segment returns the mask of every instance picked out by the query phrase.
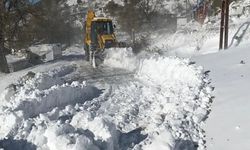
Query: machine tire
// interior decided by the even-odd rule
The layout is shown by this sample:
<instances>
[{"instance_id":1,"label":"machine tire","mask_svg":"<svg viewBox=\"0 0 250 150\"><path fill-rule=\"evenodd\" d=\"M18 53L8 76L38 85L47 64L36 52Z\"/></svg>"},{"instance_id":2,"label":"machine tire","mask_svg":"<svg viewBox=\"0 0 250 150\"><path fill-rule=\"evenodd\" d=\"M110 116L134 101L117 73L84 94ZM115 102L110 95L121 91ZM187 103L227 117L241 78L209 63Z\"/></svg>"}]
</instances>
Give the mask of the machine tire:
<instances>
[{"instance_id":1,"label":"machine tire","mask_svg":"<svg viewBox=\"0 0 250 150\"><path fill-rule=\"evenodd\" d=\"M85 54L85 60L89 61L90 60L89 55L89 47L86 43L84 46Z\"/></svg>"},{"instance_id":2,"label":"machine tire","mask_svg":"<svg viewBox=\"0 0 250 150\"><path fill-rule=\"evenodd\" d=\"M96 46L92 44L90 44L89 49L89 50L93 52L94 51L96 51Z\"/></svg>"}]
</instances>

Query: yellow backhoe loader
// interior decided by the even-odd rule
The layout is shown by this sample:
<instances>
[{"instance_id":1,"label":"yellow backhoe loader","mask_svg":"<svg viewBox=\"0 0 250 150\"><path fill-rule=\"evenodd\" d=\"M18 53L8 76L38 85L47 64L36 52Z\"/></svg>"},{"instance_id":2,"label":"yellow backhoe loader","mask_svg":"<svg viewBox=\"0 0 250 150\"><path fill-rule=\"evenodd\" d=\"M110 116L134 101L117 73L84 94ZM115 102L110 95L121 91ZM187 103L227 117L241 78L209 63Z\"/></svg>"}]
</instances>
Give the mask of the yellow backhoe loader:
<instances>
[{"instance_id":1,"label":"yellow backhoe loader","mask_svg":"<svg viewBox=\"0 0 250 150\"><path fill-rule=\"evenodd\" d=\"M91 63L94 68L96 67L96 56L101 53L106 49L108 48L115 47L118 45L115 34L114 33L114 26L112 20L104 17L96 17L95 12L91 9L89 9L86 15L84 26L84 44L85 54L87 58L87 60Z\"/></svg>"}]
</instances>

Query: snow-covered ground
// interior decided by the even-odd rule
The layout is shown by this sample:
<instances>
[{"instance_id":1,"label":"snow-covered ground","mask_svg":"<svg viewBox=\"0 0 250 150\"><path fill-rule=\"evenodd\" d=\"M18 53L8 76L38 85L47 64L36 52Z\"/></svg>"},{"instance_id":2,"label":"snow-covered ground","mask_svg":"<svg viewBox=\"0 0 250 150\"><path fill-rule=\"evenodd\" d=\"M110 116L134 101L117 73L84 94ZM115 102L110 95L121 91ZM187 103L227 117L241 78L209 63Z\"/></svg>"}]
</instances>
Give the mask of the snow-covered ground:
<instances>
[{"instance_id":1,"label":"snow-covered ground","mask_svg":"<svg viewBox=\"0 0 250 150\"><path fill-rule=\"evenodd\" d=\"M249 101L250 95L249 91L250 87L250 53L249 48L250 44L245 44L238 48L229 49L229 50L218 53L212 54L196 57L194 59L198 64L203 66L211 71L209 74L211 79L212 84L215 88L214 94L215 98L213 104L211 113L205 127L208 150L225 150L246 149L250 149L250 130L249 132L250 120L249 114L250 103Z\"/></svg>"},{"instance_id":2,"label":"snow-covered ground","mask_svg":"<svg viewBox=\"0 0 250 150\"><path fill-rule=\"evenodd\" d=\"M249 149L250 145L249 146L250 133L248 129L250 122L250 118L248 117L249 111L249 87L250 80L249 75L249 63L250 59L249 57L250 29L246 30L246 33L242 40L239 47L234 47L234 45L229 49L225 51L218 51L219 39L219 23L217 20L216 23L210 24L206 24L202 26L192 23L188 24L184 29L179 31L174 35L164 35L160 34L160 40L157 40L152 47L160 47L161 53L171 56L171 55L192 58L190 59L198 65L203 66L205 70L210 70L209 77L211 84L215 89L213 102L210 115L205 124L206 140L206 145L208 150L226 150L245 149ZM230 20L229 41L230 41L240 26L245 22L249 22L249 14L246 13L239 18L231 16ZM248 1L244 1L236 4L239 7L244 7L244 4Z\"/></svg>"},{"instance_id":3,"label":"snow-covered ground","mask_svg":"<svg viewBox=\"0 0 250 150\"><path fill-rule=\"evenodd\" d=\"M181 59L174 57L163 57L159 56L149 57L144 54L137 56L132 55L131 49L110 49L104 64L97 69L93 69L86 61L82 60L83 54L80 52L83 50L76 47L68 50L62 59L29 69L20 72L16 72L1 78L0 115L0 146L7 149L49 149L53 150L58 149L81 149L92 150L105 149L110 150L123 149L177 149L177 150L185 148L192 149L204 149L205 143L205 136L202 126L210 111L211 94L212 90L209 86L207 76L202 68L193 64L188 59Z\"/></svg>"},{"instance_id":4,"label":"snow-covered ground","mask_svg":"<svg viewBox=\"0 0 250 150\"><path fill-rule=\"evenodd\" d=\"M249 111L249 94L250 84L249 71L250 53L249 49L250 43L250 27L246 32L239 47L235 47L235 42L231 48L225 51L219 51L218 47L219 43L219 18L211 18L215 20L215 23L208 22L208 23L202 26L198 24L192 23L187 24L184 28L173 35L156 34L154 38L158 40L151 42L153 43L151 48L160 50L160 53L170 56L177 56L187 58L189 58L198 65L203 66L205 70L209 70L209 77L211 84L215 89L213 93L214 98L209 117L205 123L206 145L208 150L224 150L249 149L250 145L249 146L250 133L248 129L250 122L250 118L248 117ZM240 18L233 16L230 17L229 43L236 32L241 25L246 22L249 22L249 8L244 8L245 12ZM243 7L248 5L249 1L247 0L233 4L239 8L230 9L232 14L238 9L242 10Z\"/></svg>"},{"instance_id":5,"label":"snow-covered ground","mask_svg":"<svg viewBox=\"0 0 250 150\"><path fill-rule=\"evenodd\" d=\"M249 30L238 48L233 47L225 51L218 51L218 20L214 23L208 23L203 26L193 23L187 24L187 26L173 35L166 35L162 34L156 35L157 42L153 41L152 48L159 49L161 55L144 53L134 56L131 49L109 49L104 63L96 69L92 68L89 63L83 60L84 52L80 47L72 47L64 52L62 59L6 75L0 74L0 148L9 149L18 149L61 150L65 149L104 150L126 150L130 149L139 150L194 150L198 149L225 150L246 149L250 147L249 143L250 135L248 128L250 124L250 120L248 116L250 104L248 100L250 96L248 92L250 80L249 75L250 52L248 50L250 36ZM230 25L230 39L242 23L249 19L246 15L241 18L231 18Z\"/></svg>"}]
</instances>

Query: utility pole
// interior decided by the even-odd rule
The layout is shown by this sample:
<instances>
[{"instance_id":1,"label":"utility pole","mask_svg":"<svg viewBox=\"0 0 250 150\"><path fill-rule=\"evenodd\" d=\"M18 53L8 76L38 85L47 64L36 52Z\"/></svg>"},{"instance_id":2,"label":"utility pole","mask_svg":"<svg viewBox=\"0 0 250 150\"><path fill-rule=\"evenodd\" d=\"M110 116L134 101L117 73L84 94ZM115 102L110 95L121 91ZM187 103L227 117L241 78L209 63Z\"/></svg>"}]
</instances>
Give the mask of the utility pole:
<instances>
[{"instance_id":1,"label":"utility pole","mask_svg":"<svg viewBox=\"0 0 250 150\"><path fill-rule=\"evenodd\" d=\"M229 22L229 0L222 0L221 9L221 19L220 32L219 50L226 49L228 48L228 38ZM223 46L224 43L224 48Z\"/></svg>"},{"instance_id":2,"label":"utility pole","mask_svg":"<svg viewBox=\"0 0 250 150\"><path fill-rule=\"evenodd\" d=\"M4 51L4 39L5 41L4 36L4 16L5 8L4 1L2 1L4 0L0 1L0 72L9 73L9 70L7 62Z\"/></svg>"},{"instance_id":3,"label":"utility pole","mask_svg":"<svg viewBox=\"0 0 250 150\"><path fill-rule=\"evenodd\" d=\"M224 10L225 6L225 1L223 0L221 6L221 17L220 32L220 37L219 48L220 50L223 49L224 34L224 24L225 18L224 20L225 12L225 8Z\"/></svg>"},{"instance_id":4,"label":"utility pole","mask_svg":"<svg viewBox=\"0 0 250 150\"><path fill-rule=\"evenodd\" d=\"M228 49L228 37L229 23L229 0L225 0L225 38L224 45L224 49Z\"/></svg>"},{"instance_id":5,"label":"utility pole","mask_svg":"<svg viewBox=\"0 0 250 150\"><path fill-rule=\"evenodd\" d=\"M188 0L186 0L186 17L188 23Z\"/></svg>"},{"instance_id":6,"label":"utility pole","mask_svg":"<svg viewBox=\"0 0 250 150\"><path fill-rule=\"evenodd\" d=\"M191 15L191 10L190 12L191 7L190 4L190 0L186 0L186 14L187 22L190 21L192 16Z\"/></svg>"}]
</instances>

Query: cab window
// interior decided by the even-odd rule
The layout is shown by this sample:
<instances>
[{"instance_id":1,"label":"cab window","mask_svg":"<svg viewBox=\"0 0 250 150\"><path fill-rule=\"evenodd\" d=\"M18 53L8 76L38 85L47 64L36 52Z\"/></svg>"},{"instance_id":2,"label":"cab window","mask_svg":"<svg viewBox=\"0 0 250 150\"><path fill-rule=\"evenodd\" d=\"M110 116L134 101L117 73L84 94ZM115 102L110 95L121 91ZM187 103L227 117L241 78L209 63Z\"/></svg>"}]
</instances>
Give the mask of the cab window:
<instances>
[{"instance_id":1,"label":"cab window","mask_svg":"<svg viewBox=\"0 0 250 150\"><path fill-rule=\"evenodd\" d=\"M110 22L96 22L96 30L98 34L113 34L113 26L112 22L108 21Z\"/></svg>"}]
</instances>

